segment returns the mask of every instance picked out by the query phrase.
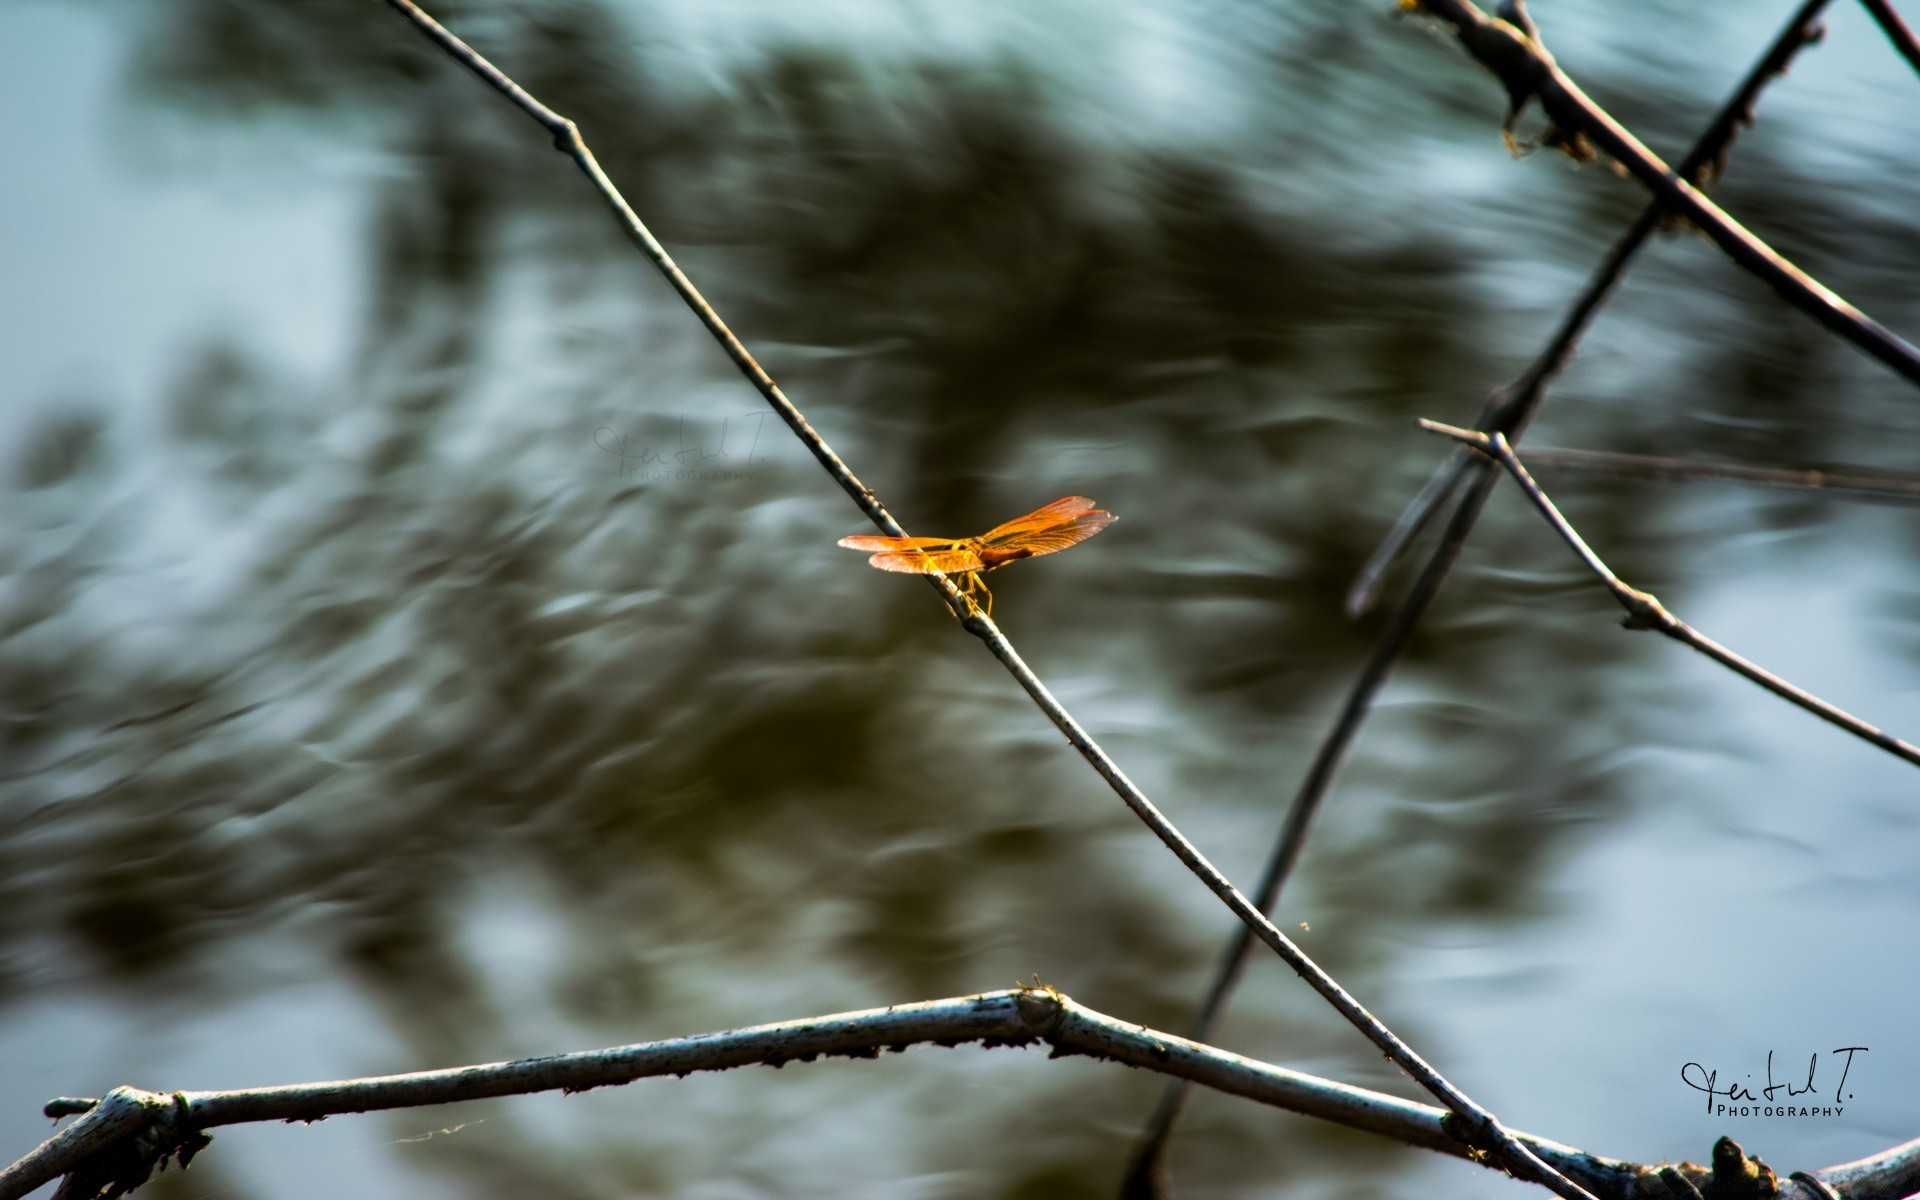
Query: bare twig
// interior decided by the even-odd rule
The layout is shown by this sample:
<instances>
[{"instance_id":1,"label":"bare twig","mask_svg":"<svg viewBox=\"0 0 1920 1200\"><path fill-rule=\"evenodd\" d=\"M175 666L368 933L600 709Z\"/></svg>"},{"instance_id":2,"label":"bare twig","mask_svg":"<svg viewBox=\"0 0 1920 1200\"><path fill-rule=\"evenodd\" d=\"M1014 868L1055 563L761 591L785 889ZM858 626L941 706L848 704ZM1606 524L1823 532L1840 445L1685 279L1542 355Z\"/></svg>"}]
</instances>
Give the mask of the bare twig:
<instances>
[{"instance_id":1,"label":"bare twig","mask_svg":"<svg viewBox=\"0 0 1920 1200\"><path fill-rule=\"evenodd\" d=\"M1461 447L1439 471L1396 529L1410 539L1464 479L1467 487L1438 546L1387 622L1296 792L1263 873L1255 899L1262 912L1271 914L1300 854L1315 815L1383 683L1451 569L1490 494L1495 478L1486 461ZM1652 204L1613 247L1550 340L1525 373L1491 399L1481 417L1482 425L1497 425L1518 436L1544 396L1546 386L1572 357L1584 328L1611 293L1632 257L1659 225L1663 209ZM1754 103L1768 82L1782 73L1799 50L1817 40L1815 22L1829 0L1807 0L1776 36L1700 136L1682 164L1690 176L1724 157L1739 126L1751 120ZM1189 1088L1182 1082L1169 1083L1143 1133L1122 1188L1124 1196L1143 1197L1159 1194L1165 1149ZM1189 1035L1207 1041L1231 997L1254 942L1244 925L1230 939ZM1367 607L1374 586L1402 544L1391 534L1349 596L1349 607Z\"/></svg>"},{"instance_id":2,"label":"bare twig","mask_svg":"<svg viewBox=\"0 0 1920 1200\"><path fill-rule=\"evenodd\" d=\"M1164 844L1301 977L1404 1071L1457 1115L1464 1136L1476 1146L1501 1158L1518 1176L1538 1182L1570 1200L1588 1200L1588 1193L1535 1156L1485 1110L1438 1072L1374 1016L1290 940L1186 839L1085 731L1030 670L992 620L972 608L944 575L928 576L966 627L998 658L1069 741ZM597 163L574 122L549 109L410 0L386 1L447 53L509 99L553 136L556 147L576 162L615 213L623 227L749 379L828 472L882 530L897 537L905 532L875 496L828 446L669 256Z\"/></svg>"},{"instance_id":3,"label":"bare twig","mask_svg":"<svg viewBox=\"0 0 1920 1200\"><path fill-rule=\"evenodd\" d=\"M834 1057L870 1058L918 1044L1012 1046L1051 1045L1057 1054L1087 1055L1182 1078L1237 1096L1461 1157L1475 1157L1475 1150L1457 1135L1458 1119L1447 1111L1262 1063L1100 1014L1049 988L1023 988L583 1052L409 1074L242 1090L162 1094L120 1087L99 1101L61 1099L49 1105L50 1115L86 1114L0 1174L0 1200L14 1200L144 1129L164 1127L168 1133L266 1121L310 1121L340 1115L553 1091L574 1092L661 1076ZM1519 1136L1533 1152L1604 1196L1626 1196L1638 1166L1602 1158L1527 1133Z\"/></svg>"},{"instance_id":4,"label":"bare twig","mask_svg":"<svg viewBox=\"0 0 1920 1200\"><path fill-rule=\"evenodd\" d=\"M0 1174L0 1200L15 1200L110 1144L102 1129L122 1139L149 1125L197 1130L242 1123L319 1120L331 1116L553 1091L574 1092L671 1074L813 1060L821 1056L873 1057L915 1044L1017 1046L1050 1043L1057 1053L1082 1054L1182 1077L1240 1096L1466 1158L1473 1150L1450 1133L1451 1115L1442 1110L1265 1064L1116 1020L1083 1007L1050 988L1024 988L579 1053L400 1075L243 1090L162 1094L120 1087L100 1101L57 1099L48 1109L62 1115L78 1109L88 1115ZM1639 1169L1633 1164L1604 1159L1529 1135L1520 1135L1544 1157L1589 1182L1601 1195L1623 1195Z\"/></svg>"},{"instance_id":5,"label":"bare twig","mask_svg":"<svg viewBox=\"0 0 1920 1200\"><path fill-rule=\"evenodd\" d=\"M1826 286L1806 274L1717 206L1709 197L1665 163L1588 96L1561 69L1535 33L1520 0L1508 0L1519 24L1488 16L1469 0L1413 0L1415 6L1452 24L1464 49L1504 83L1515 111L1529 99L1537 99L1564 140L1585 137L1613 158L1669 208L1689 219L1741 266L1767 282L1790 303L1912 382L1920 383L1920 351L1879 325Z\"/></svg>"},{"instance_id":6,"label":"bare twig","mask_svg":"<svg viewBox=\"0 0 1920 1200\"><path fill-rule=\"evenodd\" d=\"M277 1121L312 1121L342 1115L555 1091L574 1092L693 1072L814 1061L821 1057L873 1058L914 1045L1016 1047L1050 1044L1055 1056L1084 1055L1176 1077L1246 1099L1458 1157L1481 1158L1458 1134L1458 1119L1445 1110L1271 1065L1101 1014L1046 986L1018 989L895 1006L598 1050L424 1072L252 1089L158 1093L122 1086L99 1100L60 1098L46 1105L49 1116L82 1114L82 1118L0 1173L0 1200L15 1200L121 1143L143 1137L155 1145L220 1126ZM1920 1179L1920 1141L1804 1177L1841 1191L1848 1200L1893 1200ZM1595 1155L1530 1134L1514 1135L1545 1161L1607 1200L1627 1200L1655 1168Z\"/></svg>"},{"instance_id":7,"label":"bare twig","mask_svg":"<svg viewBox=\"0 0 1920 1200\"><path fill-rule=\"evenodd\" d=\"M1538 447L1527 450L1527 461L1533 469L1548 467L1578 471L1592 471L1661 481L1707 479L1803 490L1815 490L1879 500L1920 502L1920 477L1774 468L1664 456L1643 455L1603 451Z\"/></svg>"},{"instance_id":8,"label":"bare twig","mask_svg":"<svg viewBox=\"0 0 1920 1200\"><path fill-rule=\"evenodd\" d=\"M1861 0L1864 6L1883 30L1896 49L1916 71L1920 71L1920 40L1892 6L1889 0Z\"/></svg>"},{"instance_id":9,"label":"bare twig","mask_svg":"<svg viewBox=\"0 0 1920 1200\"><path fill-rule=\"evenodd\" d=\"M1915 765L1920 765L1920 748L1902 741L1768 672L1703 635L1669 612L1654 596L1624 583L1579 535L1527 471L1504 436L1497 432L1491 435L1424 420L1421 427L1455 439L1497 460L1520 486L1532 504L1587 567L1613 594L1627 612L1627 628L1653 629L1690 646L1759 685L1856 736Z\"/></svg>"},{"instance_id":10,"label":"bare twig","mask_svg":"<svg viewBox=\"0 0 1920 1200\"><path fill-rule=\"evenodd\" d=\"M1475 426L1487 432L1498 430L1517 440L1543 399L1547 387L1576 355L1580 340L1596 314L1613 293L1631 260L1665 221L1669 210L1658 198L1647 207L1610 250L1545 347L1518 378L1490 398ZM1744 77L1680 163L1679 173L1688 181L1703 182L1711 167L1723 162L1740 127L1751 122L1759 95L1770 82L1784 73L1799 51L1820 39L1816 21L1830 0L1806 0ZM1388 570L1461 482L1474 456L1462 446L1437 468L1419 495L1409 504L1358 575L1347 596L1348 615L1357 616L1369 609Z\"/></svg>"}]
</instances>

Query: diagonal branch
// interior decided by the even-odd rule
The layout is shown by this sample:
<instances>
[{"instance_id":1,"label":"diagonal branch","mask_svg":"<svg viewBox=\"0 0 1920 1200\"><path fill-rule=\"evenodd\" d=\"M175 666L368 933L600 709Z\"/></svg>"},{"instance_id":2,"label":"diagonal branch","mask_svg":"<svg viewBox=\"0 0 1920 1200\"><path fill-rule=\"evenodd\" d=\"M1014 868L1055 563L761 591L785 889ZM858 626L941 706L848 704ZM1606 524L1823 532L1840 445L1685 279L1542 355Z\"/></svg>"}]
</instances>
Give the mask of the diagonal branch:
<instances>
[{"instance_id":1,"label":"diagonal branch","mask_svg":"<svg viewBox=\"0 0 1920 1200\"><path fill-rule=\"evenodd\" d=\"M1768 283L1790 303L1910 381L1920 384L1920 350L1883 328L1829 288L1812 278L1735 220L1683 176L1672 169L1578 87L1561 69L1535 33L1519 0L1508 0L1518 24L1488 16L1469 0L1403 0L1453 25L1463 48L1505 84L1515 111L1529 99L1537 99L1564 138L1585 137L1613 158L1671 210L1686 217L1741 266Z\"/></svg>"},{"instance_id":2,"label":"diagonal branch","mask_svg":"<svg viewBox=\"0 0 1920 1200\"><path fill-rule=\"evenodd\" d=\"M1920 40L1893 7L1889 0L1861 0L1864 6L1883 30L1898 52L1916 71L1920 73Z\"/></svg>"},{"instance_id":3,"label":"diagonal branch","mask_svg":"<svg viewBox=\"0 0 1920 1200\"><path fill-rule=\"evenodd\" d=\"M1298 860L1314 818L1381 687L1451 569L1493 488L1494 476L1484 460L1462 447L1437 475L1401 522L1409 540L1464 479L1467 488L1438 546L1387 622L1296 792L1263 873L1255 902L1269 915ZM1572 357L1585 328L1614 289L1628 263L1659 225L1664 210L1654 203L1612 248L1549 342L1521 377L1490 399L1480 421L1518 436L1544 397L1546 387ZM1829 0L1807 0L1755 63L1682 162L1690 177L1724 158L1739 127L1751 121L1754 106L1764 86L1781 74L1798 52L1818 38L1815 21ZM1122 1189L1125 1196L1145 1198L1166 1192L1161 1182L1165 1149L1190 1088L1182 1082L1169 1083L1143 1133ZM1230 1000L1254 942L1244 925L1231 936L1189 1034L1207 1042ZM1366 608L1371 589L1403 543L1390 536L1348 598Z\"/></svg>"},{"instance_id":4,"label":"diagonal branch","mask_svg":"<svg viewBox=\"0 0 1920 1200\"><path fill-rule=\"evenodd\" d=\"M1653 629L1691 647L1777 695L1905 761L1920 766L1920 748L1896 738L1767 671L1708 638L1668 611L1655 596L1624 583L1581 537L1527 471L1502 433L1487 434L1423 420L1421 427L1455 439L1497 461L1520 486L1527 497L1566 544L1627 610L1626 628Z\"/></svg>"},{"instance_id":5,"label":"diagonal branch","mask_svg":"<svg viewBox=\"0 0 1920 1200\"><path fill-rule=\"evenodd\" d=\"M1588 1193L1537 1157L1487 1111L1439 1073L1292 942L1178 831L1043 685L988 616L973 610L947 576L928 576L964 624L1013 675L1064 736L1155 835L1265 943L1398 1066L1457 1115L1464 1137L1477 1147L1502 1159L1519 1177L1538 1182L1569 1200L1591 1200ZM620 220L622 227L666 278L736 364L828 472L881 529L897 537L905 532L875 496L829 447L683 273L600 167L573 122L547 107L409 0L386 2L456 60L499 91L550 134L557 148L575 161Z\"/></svg>"}]
</instances>

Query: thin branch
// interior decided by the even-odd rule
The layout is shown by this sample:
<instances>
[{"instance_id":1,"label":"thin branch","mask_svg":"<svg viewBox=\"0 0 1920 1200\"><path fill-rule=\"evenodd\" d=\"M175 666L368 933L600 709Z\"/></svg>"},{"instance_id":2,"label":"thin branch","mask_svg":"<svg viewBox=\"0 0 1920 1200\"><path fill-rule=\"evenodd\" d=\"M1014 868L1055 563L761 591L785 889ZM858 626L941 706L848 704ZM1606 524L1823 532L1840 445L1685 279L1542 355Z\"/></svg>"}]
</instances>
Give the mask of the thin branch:
<instances>
[{"instance_id":1,"label":"thin branch","mask_svg":"<svg viewBox=\"0 0 1920 1200\"><path fill-rule=\"evenodd\" d=\"M1475 1148L1454 1136L1458 1120L1448 1111L1259 1062L1102 1015L1045 986L909 1004L661 1041L438 1071L220 1092L145 1092L123 1086L101 1100L53 1100L49 1116L85 1115L0 1174L0 1200L12 1200L80 1165L107 1145L154 1126L170 1134L259 1121L314 1121L327 1117L554 1091L577 1092L670 1075L832 1058L871 1058L915 1044L1014 1046L1049 1043L1055 1055L1080 1054L1188 1079L1213 1089L1463 1158L1476 1158ZM1640 1168L1529 1135L1518 1135L1537 1155L1606 1196L1626 1196Z\"/></svg>"},{"instance_id":2,"label":"thin branch","mask_svg":"<svg viewBox=\"0 0 1920 1200\"><path fill-rule=\"evenodd\" d=\"M1627 610L1627 628L1654 629L1695 649L1772 692L1856 736L1910 763L1920 766L1920 748L1896 738L1772 674L1708 638L1668 611L1655 596L1625 584L1582 538L1534 480L1501 433L1487 434L1423 420L1422 427L1455 439L1497 460L1521 487L1526 496L1568 546Z\"/></svg>"},{"instance_id":3,"label":"thin branch","mask_svg":"<svg viewBox=\"0 0 1920 1200\"><path fill-rule=\"evenodd\" d=\"M0 1200L15 1200L123 1142L144 1134L154 1146L218 1126L277 1121L311 1121L342 1115L555 1091L575 1092L656 1077L833 1057L870 1058L916 1045L1052 1046L1055 1056L1085 1055L1178 1077L1230 1094L1459 1157L1480 1157L1458 1135L1458 1119L1445 1110L1277 1067L1112 1018L1082 1006L1052 988L1023 988L583 1052L407 1074L253 1089L156 1093L122 1086L98 1101L61 1098L48 1104L49 1115L85 1115L0 1174ZM1534 1153L1605 1197L1628 1197L1645 1167L1589 1154L1531 1134L1517 1134Z\"/></svg>"},{"instance_id":4,"label":"thin branch","mask_svg":"<svg viewBox=\"0 0 1920 1200\"><path fill-rule=\"evenodd\" d=\"M334 1116L556 1091L576 1092L657 1077L839 1057L872 1058L913 1045L1019 1047L1048 1044L1056 1056L1083 1055L1176 1077L1256 1102L1400 1141L1408 1145L1485 1162L1457 1133L1459 1121L1447 1111L1250 1059L1099 1013L1048 987L1021 988L603 1049L425 1072L253 1089L159 1093L121 1086L99 1100L59 1098L46 1105L49 1116L84 1115L0 1173L0 1200L19 1198L123 1142L143 1140L148 1148L200 1135L207 1128L248 1123L314 1121ZM1795 1176L1841 1191L1847 1200L1894 1200L1920 1179L1920 1140L1859 1161ZM1641 1180L1661 1169L1590 1154L1531 1134L1516 1134L1536 1155L1609 1200L1642 1195ZM1702 1168L1684 1163L1691 1175L1705 1175Z\"/></svg>"},{"instance_id":5,"label":"thin branch","mask_svg":"<svg viewBox=\"0 0 1920 1200\"><path fill-rule=\"evenodd\" d=\"M999 659L1071 743L1163 843L1302 978L1419 1084L1457 1114L1469 1141L1504 1160L1518 1176L1538 1182L1569 1200L1589 1200L1588 1194L1521 1145L1493 1116L1445 1078L1367 1010L1257 909L1177 830L1047 690L992 621L969 607L948 578L933 574L930 579L969 630ZM673 261L597 163L574 122L548 108L409 0L386 1L447 53L499 91L552 135L557 148L575 160L620 220L623 227L749 379L832 476L880 529L899 537L904 531L875 496L828 446Z\"/></svg>"},{"instance_id":6,"label":"thin branch","mask_svg":"<svg viewBox=\"0 0 1920 1200\"><path fill-rule=\"evenodd\" d=\"M1802 490L1815 490L1879 500L1920 501L1920 477L1774 468L1682 458L1589 450L1529 448L1526 459L1534 470L1543 467L1598 472L1663 481L1709 479Z\"/></svg>"},{"instance_id":7,"label":"thin branch","mask_svg":"<svg viewBox=\"0 0 1920 1200\"><path fill-rule=\"evenodd\" d=\"M1790 303L1909 380L1920 384L1920 352L1790 262L1725 212L1694 185L1672 169L1578 87L1559 67L1535 32L1519 0L1508 1L1520 25L1488 16L1469 0L1407 0L1416 7L1452 24L1463 47L1505 84L1516 111L1527 99L1537 99L1557 129L1567 136L1588 138L1642 183L1668 208L1688 218L1740 265L1768 283Z\"/></svg>"},{"instance_id":8,"label":"thin branch","mask_svg":"<svg viewBox=\"0 0 1920 1200\"><path fill-rule=\"evenodd\" d=\"M1632 259L1667 219L1669 209L1656 198L1609 251L1545 347L1518 378L1490 398L1475 426L1485 432L1500 431L1517 440L1544 398L1546 388L1575 356L1585 331L1615 289ZM1830 0L1806 0L1750 69L1685 156L1678 171L1686 180L1702 183L1712 167L1724 161L1741 126L1751 124L1759 96L1769 83L1784 74L1794 57L1821 37L1816 21ZM1362 569L1347 595L1348 615L1357 616L1371 608L1385 574L1460 483L1474 455L1461 446L1438 467L1421 493L1410 503Z\"/></svg>"},{"instance_id":9,"label":"thin branch","mask_svg":"<svg viewBox=\"0 0 1920 1200\"><path fill-rule=\"evenodd\" d=\"M1345 597L1344 608L1349 619L1357 620L1373 609L1387 574L1445 503L1454 495L1473 456L1463 449L1458 448L1437 465L1421 489L1402 509L1398 517L1357 574Z\"/></svg>"},{"instance_id":10,"label":"thin branch","mask_svg":"<svg viewBox=\"0 0 1920 1200\"><path fill-rule=\"evenodd\" d=\"M1386 624L1294 796L1262 876L1256 900L1262 912L1271 914L1300 854L1311 825L1377 694L1459 555L1493 487L1494 476L1486 461L1461 447L1407 512L1418 515L1405 532L1410 539L1463 480L1467 487L1438 546ZM1612 249L1544 349L1520 378L1490 400L1480 420L1518 435L1543 399L1546 387L1575 352L1581 333L1613 290L1633 255L1657 228L1664 210L1652 204ZM1754 106L1765 85L1783 73L1798 51L1817 40L1815 21L1829 0L1807 0L1760 56L1690 150L1682 166L1692 176L1724 158L1740 125L1751 121ZM1168 1085L1145 1129L1122 1187L1123 1196L1144 1198L1160 1194L1165 1150L1189 1089L1178 1082ZM1250 931L1244 925L1230 938L1189 1035L1207 1042L1230 1000L1253 944ZM1392 535L1375 557L1381 574L1397 551ZM1373 584L1364 572L1354 592L1369 599Z\"/></svg>"},{"instance_id":11,"label":"thin branch","mask_svg":"<svg viewBox=\"0 0 1920 1200\"><path fill-rule=\"evenodd\" d=\"M1896 49L1916 71L1920 71L1920 40L1892 6L1889 0L1861 0L1864 6L1880 26Z\"/></svg>"}]
</instances>

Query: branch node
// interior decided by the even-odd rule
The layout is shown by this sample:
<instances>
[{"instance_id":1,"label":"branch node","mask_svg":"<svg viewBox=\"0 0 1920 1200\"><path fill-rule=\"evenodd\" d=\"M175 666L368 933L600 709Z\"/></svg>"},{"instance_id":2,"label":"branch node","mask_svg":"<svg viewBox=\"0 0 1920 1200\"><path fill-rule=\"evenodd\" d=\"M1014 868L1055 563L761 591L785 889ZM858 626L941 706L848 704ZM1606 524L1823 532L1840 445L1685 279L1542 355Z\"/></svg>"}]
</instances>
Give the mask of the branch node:
<instances>
[{"instance_id":1,"label":"branch node","mask_svg":"<svg viewBox=\"0 0 1920 1200\"><path fill-rule=\"evenodd\" d=\"M1038 1036L1051 1039L1058 1031L1067 1016L1066 999L1056 988L1039 983L1037 976L1033 985L1019 984L1014 995L1015 1005L1023 1023Z\"/></svg>"},{"instance_id":2,"label":"branch node","mask_svg":"<svg viewBox=\"0 0 1920 1200\"><path fill-rule=\"evenodd\" d=\"M193 1158L211 1143L211 1136L191 1125L191 1105L183 1092L164 1095L122 1086L111 1091L100 1103L138 1106L146 1120L146 1125L99 1148L68 1173L59 1194L72 1200L114 1200L133 1191L171 1160L184 1170Z\"/></svg>"},{"instance_id":3,"label":"branch node","mask_svg":"<svg viewBox=\"0 0 1920 1200\"><path fill-rule=\"evenodd\" d=\"M1476 1121L1450 1109L1440 1119L1441 1129L1450 1137L1468 1147L1470 1158L1477 1163L1505 1168L1496 1149L1499 1143L1498 1128L1491 1120L1483 1119Z\"/></svg>"},{"instance_id":4,"label":"branch node","mask_svg":"<svg viewBox=\"0 0 1920 1200\"><path fill-rule=\"evenodd\" d=\"M1624 628L1635 630L1655 629L1664 632L1670 632L1678 627L1679 622L1653 594L1636 589L1624 588L1620 596L1621 602L1628 610L1628 615L1620 622Z\"/></svg>"}]
</instances>

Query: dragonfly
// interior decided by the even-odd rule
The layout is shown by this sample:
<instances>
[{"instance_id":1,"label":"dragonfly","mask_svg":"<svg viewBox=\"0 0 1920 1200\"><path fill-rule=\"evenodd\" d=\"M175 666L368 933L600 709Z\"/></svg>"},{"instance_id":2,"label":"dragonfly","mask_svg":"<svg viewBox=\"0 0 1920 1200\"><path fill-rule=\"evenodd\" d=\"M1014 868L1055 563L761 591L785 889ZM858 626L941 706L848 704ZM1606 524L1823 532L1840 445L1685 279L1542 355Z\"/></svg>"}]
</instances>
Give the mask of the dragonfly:
<instances>
[{"instance_id":1,"label":"dragonfly","mask_svg":"<svg viewBox=\"0 0 1920 1200\"><path fill-rule=\"evenodd\" d=\"M983 596L985 614L991 616L992 596L981 577L987 572L1020 560L1058 552L1087 539L1118 520L1114 514L1096 508L1093 499L1069 495L974 537L957 539L933 537L897 537L881 535L856 535L839 539L839 546L873 554L868 564L878 569L901 573L957 575L971 612L981 611L974 597Z\"/></svg>"}]
</instances>

